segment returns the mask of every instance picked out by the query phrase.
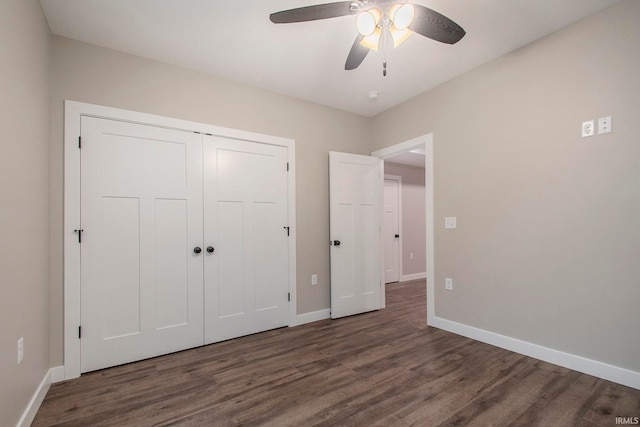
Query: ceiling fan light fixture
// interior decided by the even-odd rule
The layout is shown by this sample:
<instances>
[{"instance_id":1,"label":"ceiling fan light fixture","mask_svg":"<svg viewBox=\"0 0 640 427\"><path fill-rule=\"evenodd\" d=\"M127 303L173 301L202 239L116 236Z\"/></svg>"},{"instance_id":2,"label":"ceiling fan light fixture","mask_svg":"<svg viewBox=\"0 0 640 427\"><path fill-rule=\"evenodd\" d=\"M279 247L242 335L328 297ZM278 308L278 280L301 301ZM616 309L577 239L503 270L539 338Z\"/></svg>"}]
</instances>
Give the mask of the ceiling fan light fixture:
<instances>
[{"instance_id":1,"label":"ceiling fan light fixture","mask_svg":"<svg viewBox=\"0 0 640 427\"><path fill-rule=\"evenodd\" d=\"M343 0L330 3L321 3L284 10L270 14L271 23L280 24L306 22L355 15L355 23L358 33L348 53L344 68L346 70L354 70L361 64L370 50L377 51L382 40L385 49L389 45L388 36L392 36L394 47L398 46L414 32L421 36L446 44L454 44L461 40L466 34L465 30L449 18L423 5L408 3L413 0ZM383 76L386 76L386 53L383 63Z\"/></svg>"},{"instance_id":2,"label":"ceiling fan light fixture","mask_svg":"<svg viewBox=\"0 0 640 427\"><path fill-rule=\"evenodd\" d=\"M413 31L412 31L407 28L403 29L399 29L395 27L395 25L389 29L393 40L394 48L398 46L402 43L413 34Z\"/></svg>"},{"instance_id":3,"label":"ceiling fan light fixture","mask_svg":"<svg viewBox=\"0 0 640 427\"><path fill-rule=\"evenodd\" d=\"M391 6L389 10L389 19L393 22L393 26L394 26L399 30L403 30L407 29L412 22L415 16L415 10L413 5L408 3L403 4L397 3Z\"/></svg>"},{"instance_id":4,"label":"ceiling fan light fixture","mask_svg":"<svg viewBox=\"0 0 640 427\"><path fill-rule=\"evenodd\" d=\"M375 32L382 17L380 10L376 8L372 8L361 12L356 16L356 27L358 31L361 35L365 37L370 36Z\"/></svg>"},{"instance_id":5,"label":"ceiling fan light fixture","mask_svg":"<svg viewBox=\"0 0 640 427\"><path fill-rule=\"evenodd\" d=\"M373 32L373 33L369 35L362 38L359 43L363 46L369 49L374 51L378 51L380 40L382 34L382 30L380 28L376 27Z\"/></svg>"}]
</instances>

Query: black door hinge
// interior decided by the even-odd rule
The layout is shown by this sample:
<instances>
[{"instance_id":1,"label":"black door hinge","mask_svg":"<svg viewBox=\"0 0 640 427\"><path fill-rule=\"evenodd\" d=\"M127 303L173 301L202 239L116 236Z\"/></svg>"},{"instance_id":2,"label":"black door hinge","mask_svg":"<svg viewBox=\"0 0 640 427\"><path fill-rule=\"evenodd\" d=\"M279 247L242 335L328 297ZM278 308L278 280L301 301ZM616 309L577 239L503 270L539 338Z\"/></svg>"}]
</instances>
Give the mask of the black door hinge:
<instances>
[{"instance_id":1,"label":"black door hinge","mask_svg":"<svg viewBox=\"0 0 640 427\"><path fill-rule=\"evenodd\" d=\"M78 139L78 148L81 149L81 136L79 136Z\"/></svg>"},{"instance_id":2,"label":"black door hinge","mask_svg":"<svg viewBox=\"0 0 640 427\"><path fill-rule=\"evenodd\" d=\"M290 228L289 226L285 226L284 229L286 229L287 233L287 236L290 236Z\"/></svg>"},{"instance_id":3,"label":"black door hinge","mask_svg":"<svg viewBox=\"0 0 640 427\"><path fill-rule=\"evenodd\" d=\"M287 162L286 166L286 170L289 171L289 162Z\"/></svg>"},{"instance_id":4,"label":"black door hinge","mask_svg":"<svg viewBox=\"0 0 640 427\"><path fill-rule=\"evenodd\" d=\"M78 234L78 242L81 243L82 243L82 237L83 229L75 229L74 232Z\"/></svg>"},{"instance_id":5,"label":"black door hinge","mask_svg":"<svg viewBox=\"0 0 640 427\"><path fill-rule=\"evenodd\" d=\"M291 295L292 294L288 293L288 301L291 301Z\"/></svg>"},{"instance_id":6,"label":"black door hinge","mask_svg":"<svg viewBox=\"0 0 640 427\"><path fill-rule=\"evenodd\" d=\"M79 326L78 329L78 338L81 339L81 326Z\"/></svg>"}]
</instances>

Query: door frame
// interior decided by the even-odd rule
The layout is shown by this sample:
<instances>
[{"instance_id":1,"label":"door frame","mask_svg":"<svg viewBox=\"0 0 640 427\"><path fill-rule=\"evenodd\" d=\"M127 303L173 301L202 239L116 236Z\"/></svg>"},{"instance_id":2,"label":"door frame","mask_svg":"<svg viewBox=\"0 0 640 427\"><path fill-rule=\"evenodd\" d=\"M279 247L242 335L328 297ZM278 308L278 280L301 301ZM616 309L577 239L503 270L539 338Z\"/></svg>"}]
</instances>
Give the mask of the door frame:
<instances>
[{"instance_id":1,"label":"door frame","mask_svg":"<svg viewBox=\"0 0 640 427\"><path fill-rule=\"evenodd\" d=\"M397 182L397 192L398 190L396 211L398 216L398 229L400 237L398 239L397 268L398 266L398 282L401 281L403 274L403 255L402 244L403 240L402 215L402 176L396 175L384 174L384 181L393 181ZM382 225L384 231L384 216L382 219L383 224ZM383 194L383 205L384 203L384 192ZM384 279L386 283L386 275ZM384 245L383 250L384 252ZM384 256L383 259L384 262Z\"/></svg>"},{"instance_id":2,"label":"door frame","mask_svg":"<svg viewBox=\"0 0 640 427\"><path fill-rule=\"evenodd\" d=\"M426 275L427 325L433 325L435 320L435 294L434 290L435 278L434 244L435 240L434 230L434 179L433 172L434 168L433 149L433 133L429 133L398 144L393 145L373 152L371 155L384 159L418 148L423 148L425 152L425 197L426 237Z\"/></svg>"},{"instance_id":3,"label":"door frame","mask_svg":"<svg viewBox=\"0 0 640 427\"><path fill-rule=\"evenodd\" d=\"M80 217L80 153L81 117L86 116L168 128L266 144L286 147L288 156L288 212L290 236L288 243L289 271L289 292L291 296L289 311L289 326L295 326L297 313L296 276L296 210L295 187L295 141L291 139L255 133L127 110L73 101L65 99L64 110L64 171L63 278L64 323L63 327L64 341L64 356L63 363L65 380L79 377L81 373L81 347L78 335L81 322L81 285L80 281L81 253L77 235L74 230L81 228Z\"/></svg>"}]
</instances>

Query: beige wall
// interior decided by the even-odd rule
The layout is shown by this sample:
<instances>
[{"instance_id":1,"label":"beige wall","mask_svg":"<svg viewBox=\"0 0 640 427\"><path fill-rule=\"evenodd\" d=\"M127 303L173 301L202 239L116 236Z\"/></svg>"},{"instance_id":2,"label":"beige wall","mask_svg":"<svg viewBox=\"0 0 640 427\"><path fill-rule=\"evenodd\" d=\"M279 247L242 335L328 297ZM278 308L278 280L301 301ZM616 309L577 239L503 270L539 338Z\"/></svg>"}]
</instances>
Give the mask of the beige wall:
<instances>
[{"instance_id":1,"label":"beige wall","mask_svg":"<svg viewBox=\"0 0 640 427\"><path fill-rule=\"evenodd\" d=\"M435 292L436 316L640 372L640 341L637 334L640 323L640 146L636 127L640 120L640 1L628 0L442 85L374 118L374 150L433 131L434 139L435 261ZM614 133L580 139L580 122L612 114ZM457 216L457 230L443 230L444 216ZM444 291L444 277L453 277L454 292Z\"/></svg>"},{"instance_id":2,"label":"beige wall","mask_svg":"<svg viewBox=\"0 0 640 427\"><path fill-rule=\"evenodd\" d=\"M10 65L10 78L2 78L4 100L12 102L3 123L7 141L22 141L10 146L2 171L12 178L3 180L3 192L11 202L3 210L3 225L9 229L3 240L3 296L2 325L28 325L25 333L12 329L1 335L2 365L14 367L15 338L27 334L27 357L45 357L37 343L50 336L39 328L47 314L46 299L47 266L33 259L45 260L50 246L51 366L62 365L62 101L67 99L129 109L296 139L297 155L298 313L329 308L328 205L328 150L365 153L428 133L434 132L436 235L436 314L441 317L640 372L640 348L635 329L640 322L637 254L640 250L640 170L638 163L640 144L635 143L632 127L639 117L640 31L634 18L640 15L640 2L629 0L466 74L378 116L372 120L164 64L56 37L51 41L50 103L51 146L50 165L41 135L46 129L47 106L42 105L46 84L46 30L35 2L10 1L13 14L2 13L3 48L0 59ZM613 114L614 133L583 140L578 135L580 121ZM2 385L2 405L18 405L14 384L31 394L35 378L41 379L45 364L36 363L26 377L9 378L12 395L8 401ZM46 239L47 190L42 183L50 166L51 245L33 245ZM444 231L441 224L445 216L458 216L458 229ZM455 292L443 292L444 276L454 278ZM319 286L310 287L310 274L318 274ZM9 184L21 175L21 186L17 191ZM29 252L29 264L19 257ZM25 126L28 114L35 119Z\"/></svg>"},{"instance_id":3,"label":"beige wall","mask_svg":"<svg viewBox=\"0 0 640 427\"><path fill-rule=\"evenodd\" d=\"M392 163L385 161L385 174L397 175L402 177L402 228L401 232L402 238L402 275L410 275L426 272L425 206L425 169L417 167ZM410 253L414 253L414 258L410 260Z\"/></svg>"},{"instance_id":4,"label":"beige wall","mask_svg":"<svg viewBox=\"0 0 640 427\"><path fill-rule=\"evenodd\" d=\"M49 169L49 124L48 96L49 32L38 0L5 0L0 3L0 99L1 108L0 125L2 132L2 155L0 159L0 227L0 426L11 426L17 423L49 367L49 304L49 213L48 175ZM17 366L17 339L24 337L24 361Z\"/></svg>"},{"instance_id":5,"label":"beige wall","mask_svg":"<svg viewBox=\"0 0 640 427\"><path fill-rule=\"evenodd\" d=\"M173 117L198 122L296 139L297 251L297 311L303 313L329 308L328 185L328 152L332 150L366 154L370 152L370 129L366 118L161 63L54 36L52 40L51 101L51 178L52 212L51 249L52 254L51 295L51 365L56 366L63 363L62 252L63 100L67 99ZM318 285L311 287L311 274L318 274Z\"/></svg>"}]
</instances>

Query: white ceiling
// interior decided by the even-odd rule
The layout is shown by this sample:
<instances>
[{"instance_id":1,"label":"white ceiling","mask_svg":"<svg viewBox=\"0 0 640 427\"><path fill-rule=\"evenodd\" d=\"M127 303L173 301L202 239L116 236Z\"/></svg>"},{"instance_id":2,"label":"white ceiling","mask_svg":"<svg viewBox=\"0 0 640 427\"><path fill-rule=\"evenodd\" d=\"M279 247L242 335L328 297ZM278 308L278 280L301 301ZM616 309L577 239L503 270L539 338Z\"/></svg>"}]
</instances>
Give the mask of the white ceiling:
<instances>
[{"instance_id":1,"label":"white ceiling","mask_svg":"<svg viewBox=\"0 0 640 427\"><path fill-rule=\"evenodd\" d=\"M401 153L392 157L385 159L385 163L393 163L412 166L424 168L425 166L425 155L412 152L408 151L408 152Z\"/></svg>"},{"instance_id":2,"label":"white ceiling","mask_svg":"<svg viewBox=\"0 0 640 427\"><path fill-rule=\"evenodd\" d=\"M269 14L276 11L331 1L291 0L40 0L51 30L54 34L176 65L366 116L373 116L469 70L618 2L620 0L413 0L451 18L466 30L467 35L456 45L442 44L415 34L399 47L387 50L388 75L382 76L383 52L371 52L357 70L344 71L345 60L357 33L352 16L302 23L277 25L270 22ZM380 92L378 101L370 101L367 94L372 91Z\"/></svg>"}]
</instances>

